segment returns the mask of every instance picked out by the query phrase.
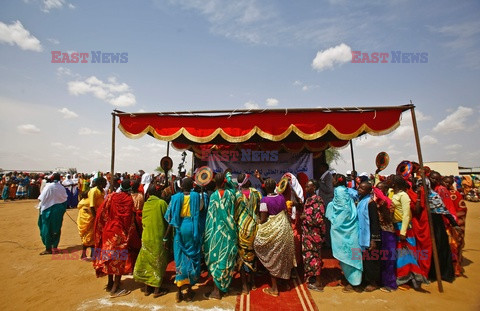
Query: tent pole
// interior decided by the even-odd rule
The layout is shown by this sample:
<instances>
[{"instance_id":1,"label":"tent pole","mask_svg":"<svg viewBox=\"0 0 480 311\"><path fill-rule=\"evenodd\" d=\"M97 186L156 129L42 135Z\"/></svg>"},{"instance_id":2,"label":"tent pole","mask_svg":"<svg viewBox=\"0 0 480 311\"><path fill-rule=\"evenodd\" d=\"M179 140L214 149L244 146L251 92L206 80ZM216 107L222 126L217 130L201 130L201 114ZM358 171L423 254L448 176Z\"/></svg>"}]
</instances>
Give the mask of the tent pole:
<instances>
[{"instance_id":1,"label":"tent pole","mask_svg":"<svg viewBox=\"0 0 480 311\"><path fill-rule=\"evenodd\" d=\"M112 193L114 190L113 178L114 172L115 152L115 129L116 119L115 121L116 116L115 113L112 113L112 136L111 155L111 170L110 168L111 176L110 189Z\"/></svg>"},{"instance_id":2,"label":"tent pole","mask_svg":"<svg viewBox=\"0 0 480 311\"><path fill-rule=\"evenodd\" d=\"M167 156L169 156L170 142L171 141L167 141Z\"/></svg>"},{"instance_id":3,"label":"tent pole","mask_svg":"<svg viewBox=\"0 0 480 311\"><path fill-rule=\"evenodd\" d=\"M416 118L413 104L410 109L411 111L412 120L414 131L417 151L420 168L423 187L425 195L424 194L425 201L424 203L426 207L428 218L430 232L432 244L433 257L435 266L435 271L439 293L444 293L441 277L440 268L438 256L438 251L436 246L434 232L432 222L432 217L428 199L428 191L426 181L422 155Z\"/></svg>"},{"instance_id":4,"label":"tent pole","mask_svg":"<svg viewBox=\"0 0 480 311\"><path fill-rule=\"evenodd\" d=\"M195 154L193 150L192 151L192 157L191 172L193 178L194 175L194 170Z\"/></svg>"},{"instance_id":5,"label":"tent pole","mask_svg":"<svg viewBox=\"0 0 480 311\"><path fill-rule=\"evenodd\" d=\"M352 163L352 174L353 172L354 170L355 172L355 164L354 155L353 144L353 140L350 140L351 157Z\"/></svg>"}]
</instances>

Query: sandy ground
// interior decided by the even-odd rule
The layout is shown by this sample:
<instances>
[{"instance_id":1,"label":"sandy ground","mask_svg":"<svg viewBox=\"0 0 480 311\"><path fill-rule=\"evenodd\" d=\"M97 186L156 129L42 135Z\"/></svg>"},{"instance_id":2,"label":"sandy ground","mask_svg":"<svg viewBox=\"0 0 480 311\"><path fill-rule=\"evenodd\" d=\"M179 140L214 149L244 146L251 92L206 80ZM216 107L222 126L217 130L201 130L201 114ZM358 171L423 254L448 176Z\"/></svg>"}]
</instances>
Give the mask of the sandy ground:
<instances>
[{"instance_id":1,"label":"sandy ground","mask_svg":"<svg viewBox=\"0 0 480 311\"><path fill-rule=\"evenodd\" d=\"M225 297L221 302L206 300L201 296L210 286L199 287L194 303L183 302L176 304L173 284L168 286L172 292L160 298L145 297L131 277L123 280L123 286L133 290L130 295L113 299L109 298L104 289L106 278L96 278L91 264L74 258L69 260L53 260L51 256L38 256L43 249L37 225L38 211L34 209L35 201L0 202L0 265L3 278L0 293L0 310L118 310L144 309L149 310L234 310L236 299L234 295ZM327 308L357 310L373 307L377 310L480 310L480 235L480 203L468 203L466 243L464 254L464 264L467 278L459 278L452 283L444 283L444 293L439 293L436 282L423 287L431 293L417 293L412 290L387 293L376 291L372 293L343 293L340 287L327 287L323 293L312 292L312 296L320 310ZM77 253L81 248L76 225L68 216L76 220L77 210L68 210L64 218L61 241L59 247ZM271 308L280 310L277 306Z\"/></svg>"}]
</instances>

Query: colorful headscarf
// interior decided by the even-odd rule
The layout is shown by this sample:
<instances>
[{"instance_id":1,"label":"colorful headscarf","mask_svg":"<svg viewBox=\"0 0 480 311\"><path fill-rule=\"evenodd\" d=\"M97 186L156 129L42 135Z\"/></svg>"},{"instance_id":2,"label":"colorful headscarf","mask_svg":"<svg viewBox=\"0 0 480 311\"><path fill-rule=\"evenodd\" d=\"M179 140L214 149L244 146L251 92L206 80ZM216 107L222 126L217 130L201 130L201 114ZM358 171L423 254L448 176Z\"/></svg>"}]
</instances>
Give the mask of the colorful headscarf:
<instances>
[{"instance_id":1,"label":"colorful headscarf","mask_svg":"<svg viewBox=\"0 0 480 311\"><path fill-rule=\"evenodd\" d=\"M238 187L239 189L249 181L250 175L251 174L245 174L245 177L241 183L239 183Z\"/></svg>"}]
</instances>

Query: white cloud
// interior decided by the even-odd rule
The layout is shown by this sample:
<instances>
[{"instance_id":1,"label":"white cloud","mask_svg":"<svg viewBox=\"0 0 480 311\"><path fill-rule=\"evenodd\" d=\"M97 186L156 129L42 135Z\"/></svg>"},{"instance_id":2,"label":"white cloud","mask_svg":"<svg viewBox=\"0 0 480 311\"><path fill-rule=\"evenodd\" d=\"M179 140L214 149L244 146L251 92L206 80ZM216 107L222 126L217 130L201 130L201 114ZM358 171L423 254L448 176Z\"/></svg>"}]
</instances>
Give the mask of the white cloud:
<instances>
[{"instance_id":1,"label":"white cloud","mask_svg":"<svg viewBox=\"0 0 480 311\"><path fill-rule=\"evenodd\" d=\"M422 121L431 120L432 118L432 117L428 115L427 117L425 114L424 114L419 110L415 110L415 116L417 121Z\"/></svg>"},{"instance_id":2,"label":"white cloud","mask_svg":"<svg viewBox=\"0 0 480 311\"><path fill-rule=\"evenodd\" d=\"M438 140L432 136L428 135L426 135L421 138L421 143L427 145L433 145L438 143Z\"/></svg>"},{"instance_id":3,"label":"white cloud","mask_svg":"<svg viewBox=\"0 0 480 311\"><path fill-rule=\"evenodd\" d=\"M62 113L64 118L66 119L77 118L78 116L78 114L64 107L64 108L57 110L61 113Z\"/></svg>"},{"instance_id":4,"label":"white cloud","mask_svg":"<svg viewBox=\"0 0 480 311\"><path fill-rule=\"evenodd\" d=\"M200 1L196 0L182 0L178 1L170 0L169 4L179 6L184 9L196 11L203 15L210 24L210 31L228 38L255 44L260 44L264 43L266 39L262 33L267 29L272 29L272 18L275 14L273 8L267 7L255 0L243 1L233 1L211 0Z\"/></svg>"},{"instance_id":5,"label":"white cloud","mask_svg":"<svg viewBox=\"0 0 480 311\"><path fill-rule=\"evenodd\" d=\"M161 151L166 150L166 146L165 144L155 143L150 143L145 146L150 149L152 153L153 152L156 153Z\"/></svg>"},{"instance_id":6,"label":"white cloud","mask_svg":"<svg viewBox=\"0 0 480 311\"><path fill-rule=\"evenodd\" d=\"M93 130L89 128L83 127L84 128L80 128L78 132L79 135L90 135L99 134L100 132Z\"/></svg>"},{"instance_id":7,"label":"white cloud","mask_svg":"<svg viewBox=\"0 0 480 311\"><path fill-rule=\"evenodd\" d=\"M295 86L301 87L302 92L303 91L307 91L311 89L317 88L320 86L316 85L308 85L302 82L302 81L297 80L292 84Z\"/></svg>"},{"instance_id":8,"label":"white cloud","mask_svg":"<svg viewBox=\"0 0 480 311\"><path fill-rule=\"evenodd\" d=\"M285 13L275 1L247 0L240 1L222 0L171 0L165 1L155 0L156 5L165 11L171 8L165 7L165 3L195 12L205 19L209 25L212 33L223 36L229 39L255 44L278 46L291 46L298 43L317 46L321 44L332 45L346 40L348 36L358 39L358 33L356 37L350 36L351 29L361 27L363 35L366 26L370 24L368 17L357 11L353 14L344 14L343 10L340 14L335 14L329 11L325 14L318 14L312 13L322 7L305 7L311 17L290 16L285 19ZM319 11L325 12L323 8Z\"/></svg>"},{"instance_id":9,"label":"white cloud","mask_svg":"<svg viewBox=\"0 0 480 311\"><path fill-rule=\"evenodd\" d=\"M467 117L473 113L473 109L468 107L459 106L456 111L455 111L437 124L433 129L434 132L440 132L444 133L461 131L466 129L467 122Z\"/></svg>"},{"instance_id":10,"label":"white cloud","mask_svg":"<svg viewBox=\"0 0 480 311\"><path fill-rule=\"evenodd\" d=\"M58 9L62 7L65 3L65 1L63 0L43 0L44 8L43 10L48 13L50 9Z\"/></svg>"},{"instance_id":11,"label":"white cloud","mask_svg":"<svg viewBox=\"0 0 480 311\"><path fill-rule=\"evenodd\" d=\"M446 145L444 148L444 149L449 150L453 150L462 148L462 145L458 144L453 144L451 145Z\"/></svg>"},{"instance_id":12,"label":"white cloud","mask_svg":"<svg viewBox=\"0 0 480 311\"><path fill-rule=\"evenodd\" d=\"M20 133L25 134L35 134L40 132L40 129L36 126L32 124L22 124L24 125L19 125L17 128Z\"/></svg>"},{"instance_id":13,"label":"white cloud","mask_svg":"<svg viewBox=\"0 0 480 311\"><path fill-rule=\"evenodd\" d=\"M60 76L72 76L73 74L69 68L62 67L58 67L60 68L57 68L57 75Z\"/></svg>"},{"instance_id":14,"label":"white cloud","mask_svg":"<svg viewBox=\"0 0 480 311\"><path fill-rule=\"evenodd\" d=\"M52 142L51 145L59 149L68 150L79 150L81 149L77 146L71 145L64 145L63 143L57 142Z\"/></svg>"},{"instance_id":15,"label":"white cloud","mask_svg":"<svg viewBox=\"0 0 480 311\"><path fill-rule=\"evenodd\" d=\"M123 107L135 105L136 101L135 96L131 93L128 93L120 95L119 96L112 99L108 102L114 106L119 107Z\"/></svg>"},{"instance_id":16,"label":"white cloud","mask_svg":"<svg viewBox=\"0 0 480 311\"><path fill-rule=\"evenodd\" d=\"M141 149L137 147L130 145L126 145L128 146L124 146L120 149L127 151L133 151L137 152L141 151Z\"/></svg>"},{"instance_id":17,"label":"white cloud","mask_svg":"<svg viewBox=\"0 0 480 311\"><path fill-rule=\"evenodd\" d=\"M393 139L402 140L414 139L414 134L411 122L407 124L403 124L400 126L391 134L391 138Z\"/></svg>"},{"instance_id":18,"label":"white cloud","mask_svg":"<svg viewBox=\"0 0 480 311\"><path fill-rule=\"evenodd\" d=\"M398 155L402 154L402 152L398 150L394 149L393 148L395 147L391 146L386 149L388 154L391 155Z\"/></svg>"},{"instance_id":19,"label":"white cloud","mask_svg":"<svg viewBox=\"0 0 480 311\"><path fill-rule=\"evenodd\" d=\"M77 78L77 79L81 78L81 75L77 73L75 73L68 68L60 66L60 67L57 68L56 72L57 76L61 78L66 77Z\"/></svg>"},{"instance_id":20,"label":"white cloud","mask_svg":"<svg viewBox=\"0 0 480 311\"><path fill-rule=\"evenodd\" d=\"M102 100L114 106L121 107L133 106L136 103L136 99L133 93L131 93L130 88L126 83L118 83L115 77L110 77L108 80L109 83L104 82L94 76L92 76L82 81L72 81L68 82L68 88L70 93L77 96L90 93L97 98Z\"/></svg>"},{"instance_id":21,"label":"white cloud","mask_svg":"<svg viewBox=\"0 0 480 311\"><path fill-rule=\"evenodd\" d=\"M104 152L97 150L93 150L92 154L96 156L94 157L99 157L101 158L108 159L110 156L108 152Z\"/></svg>"},{"instance_id":22,"label":"white cloud","mask_svg":"<svg viewBox=\"0 0 480 311\"><path fill-rule=\"evenodd\" d=\"M274 98L268 98L266 101L266 105L269 107L273 107L278 106L279 102L280 101Z\"/></svg>"},{"instance_id":23,"label":"white cloud","mask_svg":"<svg viewBox=\"0 0 480 311\"><path fill-rule=\"evenodd\" d=\"M252 101L248 101L250 102L246 102L244 105L246 109L258 109L260 108L259 105Z\"/></svg>"},{"instance_id":24,"label":"white cloud","mask_svg":"<svg viewBox=\"0 0 480 311\"><path fill-rule=\"evenodd\" d=\"M460 55L464 60L464 65L467 67L480 68L480 62L478 58L478 37L480 33L480 21L476 20L464 21L458 24L445 25L441 27L432 27L434 26L427 27L433 32L438 33L447 38L444 45L456 53L455 55Z\"/></svg>"},{"instance_id":25,"label":"white cloud","mask_svg":"<svg viewBox=\"0 0 480 311\"><path fill-rule=\"evenodd\" d=\"M54 38L47 38L48 41L55 45L61 44L60 43L60 41Z\"/></svg>"},{"instance_id":26,"label":"white cloud","mask_svg":"<svg viewBox=\"0 0 480 311\"><path fill-rule=\"evenodd\" d=\"M352 58L352 52L350 47L343 43L339 45L319 52L318 52L312 63L313 68L318 71L322 71L326 69L330 69L337 65L341 65L344 63L351 62Z\"/></svg>"},{"instance_id":27,"label":"white cloud","mask_svg":"<svg viewBox=\"0 0 480 311\"><path fill-rule=\"evenodd\" d=\"M75 9L76 8L73 4L69 3L68 3L64 0L43 0L43 6L42 11L47 13L51 11L49 10L56 9L60 9L64 7L65 6L71 9Z\"/></svg>"},{"instance_id":28,"label":"white cloud","mask_svg":"<svg viewBox=\"0 0 480 311\"><path fill-rule=\"evenodd\" d=\"M380 136L364 135L354 141L354 147L371 148L375 148L384 147L388 145L389 145L389 140L386 135Z\"/></svg>"},{"instance_id":29,"label":"white cloud","mask_svg":"<svg viewBox=\"0 0 480 311\"><path fill-rule=\"evenodd\" d=\"M21 22L18 20L9 25L8 25L0 21L0 42L6 43L12 46L16 44L18 46L23 50L29 50L39 52L43 51L43 48L39 40L35 36L31 35L29 31L25 29Z\"/></svg>"}]
</instances>

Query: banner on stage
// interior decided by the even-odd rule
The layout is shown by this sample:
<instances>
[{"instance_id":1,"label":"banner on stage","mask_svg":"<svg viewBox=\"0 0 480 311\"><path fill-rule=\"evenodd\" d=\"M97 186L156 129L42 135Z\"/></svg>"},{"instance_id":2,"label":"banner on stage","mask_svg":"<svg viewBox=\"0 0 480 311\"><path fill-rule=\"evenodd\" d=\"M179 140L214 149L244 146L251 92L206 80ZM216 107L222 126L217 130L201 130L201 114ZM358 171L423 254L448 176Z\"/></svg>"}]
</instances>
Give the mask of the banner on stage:
<instances>
[{"instance_id":1,"label":"banner on stage","mask_svg":"<svg viewBox=\"0 0 480 311\"><path fill-rule=\"evenodd\" d=\"M258 189L261 187L260 182L254 177L254 173L257 168L263 179L272 178L278 183L281 177L288 172L296 175L301 172L305 173L310 179L313 178L313 155L310 153L278 153L278 161L274 162L248 162L240 161L236 162L232 161L222 161L219 157L213 158L209 158L208 165L214 172L222 172L229 168L232 170L232 174L234 178L241 173L247 173L251 175L250 181L252 182L252 186Z\"/></svg>"}]
</instances>

